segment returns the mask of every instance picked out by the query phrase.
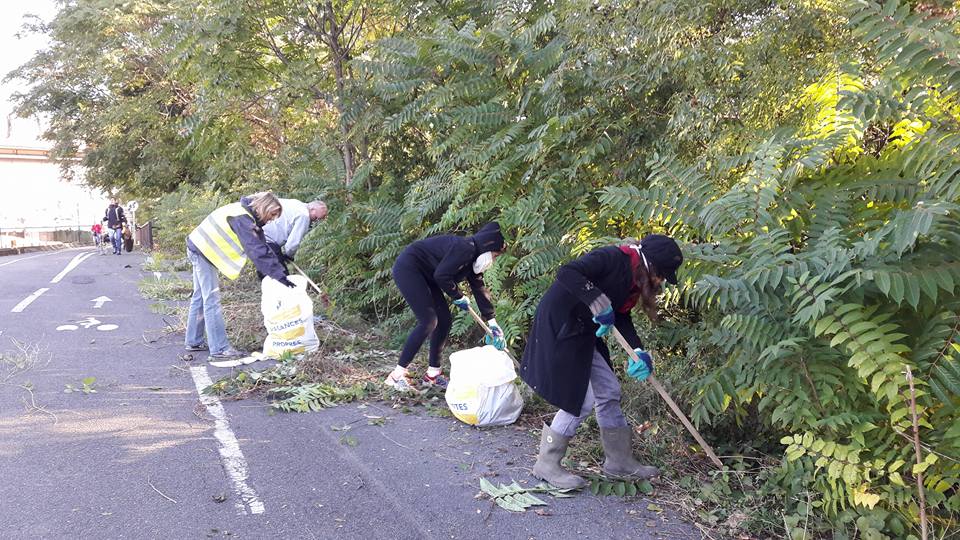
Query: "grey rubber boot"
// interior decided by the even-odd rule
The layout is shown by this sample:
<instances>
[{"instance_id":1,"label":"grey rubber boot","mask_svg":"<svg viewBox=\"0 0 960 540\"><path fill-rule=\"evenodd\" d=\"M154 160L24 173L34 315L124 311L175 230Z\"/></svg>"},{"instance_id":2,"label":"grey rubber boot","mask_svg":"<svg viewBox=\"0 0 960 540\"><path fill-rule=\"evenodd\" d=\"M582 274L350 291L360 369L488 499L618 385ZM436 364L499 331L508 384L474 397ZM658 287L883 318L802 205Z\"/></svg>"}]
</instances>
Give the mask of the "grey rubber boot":
<instances>
[{"instance_id":1,"label":"grey rubber boot","mask_svg":"<svg viewBox=\"0 0 960 540\"><path fill-rule=\"evenodd\" d=\"M600 428L601 439L605 455L605 460L602 470L606 475L624 479L633 479L640 480L653 478L659 475L659 471L656 467L644 465L639 462L633 457L632 446L632 428L628 426L620 428Z\"/></svg>"},{"instance_id":2,"label":"grey rubber boot","mask_svg":"<svg viewBox=\"0 0 960 540\"><path fill-rule=\"evenodd\" d=\"M551 430L549 426L543 425L539 454L537 461L533 468L533 475L559 488L572 489L582 488L588 484L586 480L565 470L560 464L565 454L571 437L565 437Z\"/></svg>"}]
</instances>

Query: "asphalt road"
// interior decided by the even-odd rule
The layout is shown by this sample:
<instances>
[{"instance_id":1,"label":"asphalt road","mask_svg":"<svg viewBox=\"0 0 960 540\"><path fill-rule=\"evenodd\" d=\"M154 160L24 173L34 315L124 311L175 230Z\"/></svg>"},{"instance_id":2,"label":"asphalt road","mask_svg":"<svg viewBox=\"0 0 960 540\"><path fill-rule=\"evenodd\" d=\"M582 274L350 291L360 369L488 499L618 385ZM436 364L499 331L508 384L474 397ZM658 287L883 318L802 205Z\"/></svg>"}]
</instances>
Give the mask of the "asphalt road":
<instances>
[{"instance_id":1,"label":"asphalt road","mask_svg":"<svg viewBox=\"0 0 960 540\"><path fill-rule=\"evenodd\" d=\"M623 499L582 494L568 500L543 497L550 505L542 512L510 513L477 496L481 475L495 482L536 484L529 474L537 450L534 435L510 427L479 430L447 418L401 413L382 403L351 404L311 414L274 414L260 401L221 401L198 396L197 387L230 371L206 366L201 357L188 366L180 361L183 335L164 333L165 322L137 292L137 282L150 276L142 272L140 254L100 255L89 249L0 258L0 467L0 538L386 538L409 539L700 538L696 529L643 498ZM386 417L382 425L370 424L369 416ZM83 379L96 377L92 384L84 392Z\"/></svg>"}]
</instances>

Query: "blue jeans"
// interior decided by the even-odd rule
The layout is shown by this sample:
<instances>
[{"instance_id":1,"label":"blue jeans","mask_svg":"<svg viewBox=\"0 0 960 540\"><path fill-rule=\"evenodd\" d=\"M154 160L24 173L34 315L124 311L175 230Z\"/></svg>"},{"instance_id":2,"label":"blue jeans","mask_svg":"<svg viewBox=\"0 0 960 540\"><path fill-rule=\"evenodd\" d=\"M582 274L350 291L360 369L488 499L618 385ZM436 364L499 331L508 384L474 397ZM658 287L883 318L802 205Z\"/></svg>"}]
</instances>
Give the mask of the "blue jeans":
<instances>
[{"instance_id":1,"label":"blue jeans","mask_svg":"<svg viewBox=\"0 0 960 540\"><path fill-rule=\"evenodd\" d=\"M225 323L221 309L218 273L216 267L203 256L188 248L187 253L188 258L192 264L193 288L193 293L191 298L185 337L185 345L189 347L202 344L205 332L210 354L225 352L230 347L225 328Z\"/></svg>"},{"instance_id":2,"label":"blue jeans","mask_svg":"<svg viewBox=\"0 0 960 540\"><path fill-rule=\"evenodd\" d=\"M599 352L595 350L593 354L590 378L580 415L576 416L562 410L557 412L550 427L553 431L567 437L573 437L578 427L595 408L596 412L598 425L602 428L620 428L628 425L620 407L621 393L620 384L615 374Z\"/></svg>"},{"instance_id":3,"label":"blue jeans","mask_svg":"<svg viewBox=\"0 0 960 540\"><path fill-rule=\"evenodd\" d=\"M113 248L115 254L120 254L122 250L123 237L122 236L122 228L112 230L111 236L111 240Z\"/></svg>"}]
</instances>

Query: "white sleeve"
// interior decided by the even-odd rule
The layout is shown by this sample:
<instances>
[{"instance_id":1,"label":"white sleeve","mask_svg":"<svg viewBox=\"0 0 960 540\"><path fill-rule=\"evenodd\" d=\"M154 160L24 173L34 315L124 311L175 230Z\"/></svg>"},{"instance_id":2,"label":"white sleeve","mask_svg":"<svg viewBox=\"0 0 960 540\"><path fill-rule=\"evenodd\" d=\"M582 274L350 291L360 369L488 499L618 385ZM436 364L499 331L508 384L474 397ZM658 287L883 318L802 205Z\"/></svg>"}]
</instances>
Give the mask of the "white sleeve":
<instances>
[{"instance_id":1,"label":"white sleeve","mask_svg":"<svg viewBox=\"0 0 960 540\"><path fill-rule=\"evenodd\" d=\"M303 238L309 230L310 222L309 212L308 214L296 216L293 220L291 231L283 248L283 252L293 259Z\"/></svg>"}]
</instances>

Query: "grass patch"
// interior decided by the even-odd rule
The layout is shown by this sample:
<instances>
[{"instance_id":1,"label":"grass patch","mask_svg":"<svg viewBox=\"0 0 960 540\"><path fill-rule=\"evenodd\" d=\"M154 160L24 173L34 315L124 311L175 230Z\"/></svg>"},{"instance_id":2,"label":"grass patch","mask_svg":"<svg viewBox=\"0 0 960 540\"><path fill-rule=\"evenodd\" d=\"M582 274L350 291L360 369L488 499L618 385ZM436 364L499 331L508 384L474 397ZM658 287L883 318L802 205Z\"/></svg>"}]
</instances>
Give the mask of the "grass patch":
<instances>
[{"instance_id":1,"label":"grass patch","mask_svg":"<svg viewBox=\"0 0 960 540\"><path fill-rule=\"evenodd\" d=\"M152 277L145 278L139 282L138 289L144 298L155 300L188 300L192 292L192 283L176 277L162 276L160 278Z\"/></svg>"},{"instance_id":2,"label":"grass patch","mask_svg":"<svg viewBox=\"0 0 960 540\"><path fill-rule=\"evenodd\" d=\"M153 250L143 263L143 270L150 272L178 272L190 270L191 266L190 262L184 257L176 257L163 251L157 250Z\"/></svg>"}]
</instances>

